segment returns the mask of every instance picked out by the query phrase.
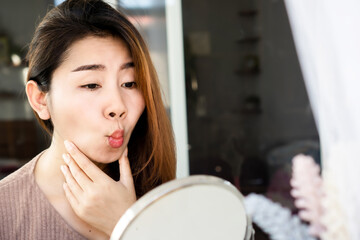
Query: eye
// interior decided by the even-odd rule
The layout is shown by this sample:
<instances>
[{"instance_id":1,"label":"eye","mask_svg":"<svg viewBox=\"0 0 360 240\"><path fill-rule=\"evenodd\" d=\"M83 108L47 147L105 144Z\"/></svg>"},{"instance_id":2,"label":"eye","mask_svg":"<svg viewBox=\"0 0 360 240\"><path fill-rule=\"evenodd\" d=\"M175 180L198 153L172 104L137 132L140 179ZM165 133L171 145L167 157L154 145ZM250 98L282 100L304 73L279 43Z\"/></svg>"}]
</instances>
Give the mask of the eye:
<instances>
[{"instance_id":1,"label":"eye","mask_svg":"<svg viewBox=\"0 0 360 240\"><path fill-rule=\"evenodd\" d=\"M136 82L125 82L127 83L123 83L121 86L126 88L130 88L131 89L136 87L137 86Z\"/></svg>"},{"instance_id":2,"label":"eye","mask_svg":"<svg viewBox=\"0 0 360 240\"><path fill-rule=\"evenodd\" d=\"M87 84L80 87L85 88L90 90L94 90L100 87L100 85L94 83L88 84Z\"/></svg>"}]
</instances>

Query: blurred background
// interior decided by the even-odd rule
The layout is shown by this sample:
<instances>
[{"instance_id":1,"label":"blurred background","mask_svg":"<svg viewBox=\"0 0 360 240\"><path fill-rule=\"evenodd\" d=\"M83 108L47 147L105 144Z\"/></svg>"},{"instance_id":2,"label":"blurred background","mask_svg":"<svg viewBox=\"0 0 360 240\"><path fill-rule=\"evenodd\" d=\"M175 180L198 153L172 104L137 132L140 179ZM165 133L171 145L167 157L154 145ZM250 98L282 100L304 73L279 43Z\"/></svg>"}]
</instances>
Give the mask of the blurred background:
<instances>
[{"instance_id":1,"label":"blurred background","mask_svg":"<svg viewBox=\"0 0 360 240\"><path fill-rule=\"evenodd\" d=\"M148 44L163 87L164 99L173 123L178 147L179 177L191 174L209 174L221 177L231 182L245 195L251 192L260 193L277 202L295 211L290 193L291 158L299 153L305 153L313 156L316 162L320 163L319 139L299 65L283 0L228 0L220 1L198 0L167 1L163 0L122 0L108 2L123 10L142 33ZM24 90L24 77L26 66L23 60L37 23L57 1L45 0L1 0L0 5L0 179L13 171L47 147L50 141L44 132L40 129L26 100ZM184 119L179 119L176 114L181 114Z\"/></svg>"}]
</instances>

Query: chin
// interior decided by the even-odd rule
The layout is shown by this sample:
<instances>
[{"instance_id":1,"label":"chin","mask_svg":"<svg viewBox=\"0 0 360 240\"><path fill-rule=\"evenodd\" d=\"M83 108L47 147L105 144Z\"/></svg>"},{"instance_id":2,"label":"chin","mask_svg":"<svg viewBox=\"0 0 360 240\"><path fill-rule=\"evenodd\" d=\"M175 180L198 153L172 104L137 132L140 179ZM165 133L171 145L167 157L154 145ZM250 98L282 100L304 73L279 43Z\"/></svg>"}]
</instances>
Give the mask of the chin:
<instances>
[{"instance_id":1,"label":"chin","mask_svg":"<svg viewBox=\"0 0 360 240\"><path fill-rule=\"evenodd\" d=\"M121 153L111 153L107 154L103 154L100 156L95 156L90 158L92 161L97 163L104 164L108 164L119 160L121 155Z\"/></svg>"},{"instance_id":2,"label":"chin","mask_svg":"<svg viewBox=\"0 0 360 240\"><path fill-rule=\"evenodd\" d=\"M83 153L93 162L103 164L108 164L119 160L124 150L124 148L122 147L115 149L105 145L98 146L90 145L90 144L85 148L83 149Z\"/></svg>"}]
</instances>

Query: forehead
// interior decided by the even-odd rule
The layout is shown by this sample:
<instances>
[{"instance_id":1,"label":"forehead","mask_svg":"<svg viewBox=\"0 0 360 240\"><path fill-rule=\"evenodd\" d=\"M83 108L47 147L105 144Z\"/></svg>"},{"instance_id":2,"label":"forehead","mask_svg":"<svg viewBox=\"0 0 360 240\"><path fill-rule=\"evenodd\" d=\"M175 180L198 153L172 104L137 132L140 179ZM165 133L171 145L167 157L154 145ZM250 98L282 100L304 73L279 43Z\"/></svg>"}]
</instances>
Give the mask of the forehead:
<instances>
[{"instance_id":1,"label":"forehead","mask_svg":"<svg viewBox=\"0 0 360 240\"><path fill-rule=\"evenodd\" d=\"M114 57L127 59L131 57L129 49L126 43L122 39L115 37L110 36L102 37L92 36L88 36L72 43L66 52L65 56L64 61L68 60L77 61L83 61L84 56L88 61L95 60L100 60L104 58Z\"/></svg>"},{"instance_id":2,"label":"forehead","mask_svg":"<svg viewBox=\"0 0 360 240\"><path fill-rule=\"evenodd\" d=\"M84 65L101 65L105 67L102 69L116 69L128 62L132 62L132 58L130 52L126 43L121 39L110 36L104 37L89 36L78 40L71 45L66 52L63 57L63 59L58 67L54 71L52 75L52 83L56 79L60 78L61 80L65 76L67 76L72 73L74 69Z\"/></svg>"}]
</instances>

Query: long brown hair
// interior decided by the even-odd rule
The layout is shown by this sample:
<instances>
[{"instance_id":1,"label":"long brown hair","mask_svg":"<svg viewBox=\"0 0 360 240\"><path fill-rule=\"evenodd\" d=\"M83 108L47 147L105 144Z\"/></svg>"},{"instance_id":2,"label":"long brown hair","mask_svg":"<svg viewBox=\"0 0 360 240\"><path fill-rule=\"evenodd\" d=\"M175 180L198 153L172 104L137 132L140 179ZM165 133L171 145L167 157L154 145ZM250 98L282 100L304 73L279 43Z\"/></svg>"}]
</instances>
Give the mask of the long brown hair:
<instances>
[{"instance_id":1,"label":"long brown hair","mask_svg":"<svg viewBox=\"0 0 360 240\"><path fill-rule=\"evenodd\" d=\"M174 143L172 129L162 99L157 75L151 60L147 46L138 31L122 13L100 0L68 0L48 12L37 28L29 48L27 59L29 66L28 81L35 81L43 92L48 92L51 87L51 80L53 72L64 61L68 49L74 42L89 36L95 36L102 37L111 36L119 38L126 43L131 53L135 67L135 75L138 86L142 93L145 100L145 109L138 122L133 132L128 145L130 161L135 183L136 192L139 197L160 184L175 178L176 167ZM51 120L41 120L35 111L36 117L44 129L51 135L54 127ZM118 164L110 164L107 173L115 179L118 178Z\"/></svg>"}]
</instances>

